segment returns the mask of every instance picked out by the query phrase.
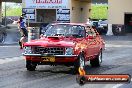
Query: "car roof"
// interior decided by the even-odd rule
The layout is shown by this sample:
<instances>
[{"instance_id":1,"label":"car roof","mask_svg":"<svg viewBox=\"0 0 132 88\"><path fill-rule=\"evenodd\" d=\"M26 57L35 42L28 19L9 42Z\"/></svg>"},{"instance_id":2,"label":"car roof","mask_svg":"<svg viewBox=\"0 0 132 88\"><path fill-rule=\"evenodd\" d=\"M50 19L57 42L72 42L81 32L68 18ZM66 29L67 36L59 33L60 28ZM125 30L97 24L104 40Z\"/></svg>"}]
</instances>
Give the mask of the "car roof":
<instances>
[{"instance_id":1,"label":"car roof","mask_svg":"<svg viewBox=\"0 0 132 88\"><path fill-rule=\"evenodd\" d=\"M53 23L50 25L72 25L85 26L89 26L85 23Z\"/></svg>"}]
</instances>

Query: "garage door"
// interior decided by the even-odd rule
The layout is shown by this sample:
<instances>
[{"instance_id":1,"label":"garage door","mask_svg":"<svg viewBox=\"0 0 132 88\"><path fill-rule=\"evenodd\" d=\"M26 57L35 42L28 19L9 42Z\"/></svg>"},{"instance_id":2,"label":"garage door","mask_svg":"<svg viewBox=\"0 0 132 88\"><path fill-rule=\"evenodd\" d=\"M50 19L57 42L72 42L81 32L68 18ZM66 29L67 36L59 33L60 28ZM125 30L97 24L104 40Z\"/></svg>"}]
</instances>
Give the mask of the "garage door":
<instances>
[{"instance_id":1,"label":"garage door","mask_svg":"<svg viewBox=\"0 0 132 88\"><path fill-rule=\"evenodd\" d=\"M132 33L132 13L125 13L124 17L125 19L124 18L125 29L127 33Z\"/></svg>"}]
</instances>

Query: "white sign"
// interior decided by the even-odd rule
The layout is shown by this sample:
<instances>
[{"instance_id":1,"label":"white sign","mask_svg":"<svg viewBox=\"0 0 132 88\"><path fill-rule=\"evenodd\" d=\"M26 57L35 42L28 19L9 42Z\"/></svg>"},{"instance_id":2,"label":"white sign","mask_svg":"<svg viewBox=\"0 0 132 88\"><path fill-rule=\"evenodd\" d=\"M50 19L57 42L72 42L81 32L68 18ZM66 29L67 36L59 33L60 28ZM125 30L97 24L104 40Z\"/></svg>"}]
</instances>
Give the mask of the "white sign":
<instances>
[{"instance_id":1,"label":"white sign","mask_svg":"<svg viewBox=\"0 0 132 88\"><path fill-rule=\"evenodd\" d=\"M70 14L70 9L57 9L57 14Z\"/></svg>"},{"instance_id":2,"label":"white sign","mask_svg":"<svg viewBox=\"0 0 132 88\"><path fill-rule=\"evenodd\" d=\"M57 21L62 22L70 22L70 9L57 9Z\"/></svg>"},{"instance_id":3,"label":"white sign","mask_svg":"<svg viewBox=\"0 0 132 88\"><path fill-rule=\"evenodd\" d=\"M57 16L57 20L60 21L69 21L70 19L70 15L68 14L58 14Z\"/></svg>"},{"instance_id":4,"label":"white sign","mask_svg":"<svg viewBox=\"0 0 132 88\"><path fill-rule=\"evenodd\" d=\"M31 14L35 14L35 9L24 8L23 7L22 12L28 14L26 13Z\"/></svg>"},{"instance_id":5,"label":"white sign","mask_svg":"<svg viewBox=\"0 0 132 88\"><path fill-rule=\"evenodd\" d=\"M26 17L26 19L34 20L35 19L35 15L33 14L26 14L27 19Z\"/></svg>"},{"instance_id":6,"label":"white sign","mask_svg":"<svg viewBox=\"0 0 132 88\"><path fill-rule=\"evenodd\" d=\"M64 9L68 8L68 3L69 5L68 1L70 0L25 0L25 2L23 0L24 5L25 4L25 8L38 8L51 9L60 9L58 8L62 9L60 8Z\"/></svg>"}]
</instances>

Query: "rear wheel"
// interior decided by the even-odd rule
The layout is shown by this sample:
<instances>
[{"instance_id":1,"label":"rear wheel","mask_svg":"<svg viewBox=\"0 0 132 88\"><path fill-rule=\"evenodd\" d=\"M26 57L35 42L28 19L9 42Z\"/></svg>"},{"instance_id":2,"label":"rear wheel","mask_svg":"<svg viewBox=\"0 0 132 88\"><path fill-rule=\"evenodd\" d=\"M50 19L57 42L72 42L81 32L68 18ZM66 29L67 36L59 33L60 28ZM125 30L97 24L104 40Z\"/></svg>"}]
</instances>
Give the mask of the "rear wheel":
<instances>
[{"instance_id":1,"label":"rear wheel","mask_svg":"<svg viewBox=\"0 0 132 88\"><path fill-rule=\"evenodd\" d=\"M99 54L98 53L97 57L91 60L90 61L91 66L94 67L100 67L100 66L102 62L102 49Z\"/></svg>"},{"instance_id":2,"label":"rear wheel","mask_svg":"<svg viewBox=\"0 0 132 88\"><path fill-rule=\"evenodd\" d=\"M85 58L83 54L81 54L79 55L74 67L75 71L75 73L78 73L79 67L83 69L85 69Z\"/></svg>"},{"instance_id":3,"label":"rear wheel","mask_svg":"<svg viewBox=\"0 0 132 88\"><path fill-rule=\"evenodd\" d=\"M26 67L28 71L35 71L37 65L31 61L29 60L27 60L26 63Z\"/></svg>"}]
</instances>

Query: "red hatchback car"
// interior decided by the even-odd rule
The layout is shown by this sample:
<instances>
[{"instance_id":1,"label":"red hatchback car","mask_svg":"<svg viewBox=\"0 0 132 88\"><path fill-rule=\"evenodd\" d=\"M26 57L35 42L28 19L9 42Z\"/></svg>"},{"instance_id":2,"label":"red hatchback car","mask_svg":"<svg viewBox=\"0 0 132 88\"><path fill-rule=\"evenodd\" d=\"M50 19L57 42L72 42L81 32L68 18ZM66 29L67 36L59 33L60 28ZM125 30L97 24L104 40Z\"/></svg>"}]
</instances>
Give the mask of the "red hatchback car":
<instances>
[{"instance_id":1,"label":"red hatchback car","mask_svg":"<svg viewBox=\"0 0 132 88\"><path fill-rule=\"evenodd\" d=\"M76 71L79 67L84 68L85 66L85 62L89 60L92 67L99 67L102 61L102 50L104 50L105 45L104 41L95 29L91 27L86 24L72 23L54 23L47 26L47 29L43 36L39 39L33 40L24 44L24 51L23 55L25 56L26 60L26 66L27 70L32 71L34 71L35 70L37 65L57 65L74 66Z\"/></svg>"}]
</instances>

